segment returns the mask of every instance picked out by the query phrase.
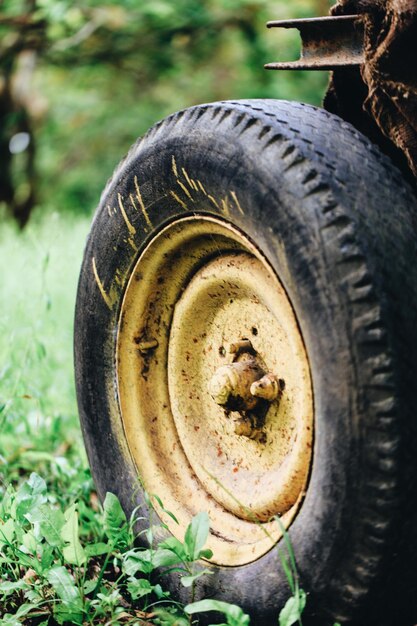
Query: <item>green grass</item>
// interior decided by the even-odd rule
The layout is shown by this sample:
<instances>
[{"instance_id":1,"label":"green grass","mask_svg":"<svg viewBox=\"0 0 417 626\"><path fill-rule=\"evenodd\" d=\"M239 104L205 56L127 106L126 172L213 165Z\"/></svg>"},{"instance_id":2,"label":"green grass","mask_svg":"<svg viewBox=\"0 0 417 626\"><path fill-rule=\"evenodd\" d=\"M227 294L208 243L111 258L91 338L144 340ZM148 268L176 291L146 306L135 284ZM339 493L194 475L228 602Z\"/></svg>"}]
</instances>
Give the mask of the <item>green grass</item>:
<instances>
[{"instance_id":1,"label":"green grass","mask_svg":"<svg viewBox=\"0 0 417 626\"><path fill-rule=\"evenodd\" d=\"M74 306L77 280L85 238L89 227L88 220L64 218L55 213L32 224L24 233L19 233L12 224L3 223L0 238L0 296L1 300L0 317L0 473L2 485L27 476L27 472L36 471L42 474L53 466L69 464L84 472L87 465L82 446L76 407L73 376L72 336Z\"/></svg>"},{"instance_id":2,"label":"green grass","mask_svg":"<svg viewBox=\"0 0 417 626\"><path fill-rule=\"evenodd\" d=\"M239 607L214 600L193 601L195 580L206 572L198 559L211 556L204 547L209 531L209 519L203 511L192 520L182 542L172 537L161 544L154 543L151 529L147 530L152 549L137 548L134 529L135 518L127 520L116 497L109 493L102 507L98 501L88 467L79 427L74 389L72 348L73 314L78 274L89 223L86 218L63 217L55 213L38 218L22 234L10 223L3 224L0 239L1 306L0 319L0 626L53 626L57 624L159 624L163 626L185 626L198 623L198 612L205 611L222 611L227 626L248 626L249 618ZM279 626L300 625L306 597L299 585L292 548L285 534L284 548L280 550L281 561L289 582L289 600L277 619ZM164 590L164 572L173 568L180 572L182 584L189 589L190 604L185 607L176 603Z\"/></svg>"},{"instance_id":3,"label":"green grass","mask_svg":"<svg viewBox=\"0 0 417 626\"><path fill-rule=\"evenodd\" d=\"M38 471L53 458L65 458L86 468L86 461L83 455L74 392L72 345L73 314L77 281L85 238L89 227L88 220L63 219L56 213L30 225L26 231L19 233L12 224L3 223L0 238L0 274L2 278L0 286L0 378L1 418L0 467L2 482L8 482L30 470ZM51 455L49 460L36 460L36 454L47 453Z\"/></svg>"}]
</instances>

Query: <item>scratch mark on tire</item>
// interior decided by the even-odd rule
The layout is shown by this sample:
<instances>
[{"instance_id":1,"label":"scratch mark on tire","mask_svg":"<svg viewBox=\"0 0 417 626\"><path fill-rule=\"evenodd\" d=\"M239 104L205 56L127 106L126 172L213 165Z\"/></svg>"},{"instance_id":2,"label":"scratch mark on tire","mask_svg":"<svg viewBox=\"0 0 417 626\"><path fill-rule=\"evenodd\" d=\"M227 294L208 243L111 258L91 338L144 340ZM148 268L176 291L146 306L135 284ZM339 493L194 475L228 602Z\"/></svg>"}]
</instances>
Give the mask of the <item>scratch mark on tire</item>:
<instances>
[{"instance_id":1,"label":"scratch mark on tire","mask_svg":"<svg viewBox=\"0 0 417 626\"><path fill-rule=\"evenodd\" d=\"M95 280L104 301L110 310L112 311L115 300L115 295L111 288L109 295L104 288L103 284L100 279L98 274L95 259L93 256L92 261L92 267Z\"/></svg>"},{"instance_id":2,"label":"scratch mark on tire","mask_svg":"<svg viewBox=\"0 0 417 626\"><path fill-rule=\"evenodd\" d=\"M183 209L186 210L188 209L187 205L184 203L174 191L170 191L170 194Z\"/></svg>"},{"instance_id":3,"label":"scratch mark on tire","mask_svg":"<svg viewBox=\"0 0 417 626\"><path fill-rule=\"evenodd\" d=\"M123 204L122 198L120 192L118 195L118 201L120 210L129 232L132 237L136 234L136 230L134 226L130 222Z\"/></svg>"},{"instance_id":4,"label":"scratch mark on tire","mask_svg":"<svg viewBox=\"0 0 417 626\"><path fill-rule=\"evenodd\" d=\"M141 210L147 224L153 230L153 226L146 209L143 201L138 182L137 177L137 176L134 177L134 181L136 192L136 196Z\"/></svg>"},{"instance_id":5,"label":"scratch mark on tire","mask_svg":"<svg viewBox=\"0 0 417 626\"><path fill-rule=\"evenodd\" d=\"M236 206L242 215L244 215L244 212L242 208L235 192L236 191L231 191L230 194L232 197L234 201Z\"/></svg>"}]
</instances>

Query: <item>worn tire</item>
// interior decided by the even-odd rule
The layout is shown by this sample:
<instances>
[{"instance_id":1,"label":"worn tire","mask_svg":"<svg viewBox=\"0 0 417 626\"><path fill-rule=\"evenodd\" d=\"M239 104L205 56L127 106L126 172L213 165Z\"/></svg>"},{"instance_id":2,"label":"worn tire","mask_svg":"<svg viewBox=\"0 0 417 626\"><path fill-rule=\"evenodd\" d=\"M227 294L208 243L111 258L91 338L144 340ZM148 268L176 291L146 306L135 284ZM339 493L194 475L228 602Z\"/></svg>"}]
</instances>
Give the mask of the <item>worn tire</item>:
<instances>
[{"instance_id":1,"label":"worn tire","mask_svg":"<svg viewBox=\"0 0 417 626\"><path fill-rule=\"evenodd\" d=\"M306 623L334 623L411 625L415 619L416 515L416 419L417 327L416 200L393 165L367 140L342 120L314 107L281 101L240 101L200 105L175 114L154 126L132 149L114 173L103 194L86 247L78 291L75 326L76 381L81 422L91 468L101 498L108 490L117 494L128 513L142 501L142 492L136 488L136 470L122 429L115 372L115 343L122 297L136 259L153 234L178 215L199 213L224 217L246 234L261 250L284 284L300 325L310 363L315 403L315 442L312 468L305 500L289 531L303 588L308 592ZM290 591L275 548L251 564L235 567L215 567L213 575L201 579L196 593L240 604L259 626L274 623ZM199 179L206 193L196 189L183 193L172 169L173 154L177 164ZM146 213L125 204L125 215L119 208L118 197L129 198L137 176ZM221 202L231 188L238 194L243 211L230 201L226 217ZM173 573L169 584L179 599L189 599Z\"/></svg>"}]
</instances>

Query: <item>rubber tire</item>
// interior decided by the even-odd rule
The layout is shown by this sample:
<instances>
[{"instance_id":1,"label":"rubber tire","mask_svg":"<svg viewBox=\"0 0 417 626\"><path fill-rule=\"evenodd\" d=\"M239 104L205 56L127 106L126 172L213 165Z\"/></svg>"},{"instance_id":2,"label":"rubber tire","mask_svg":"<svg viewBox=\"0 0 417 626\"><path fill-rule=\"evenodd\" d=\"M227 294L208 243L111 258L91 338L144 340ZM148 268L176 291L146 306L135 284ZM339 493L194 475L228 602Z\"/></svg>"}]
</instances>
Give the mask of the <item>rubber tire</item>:
<instances>
[{"instance_id":1,"label":"rubber tire","mask_svg":"<svg viewBox=\"0 0 417 626\"><path fill-rule=\"evenodd\" d=\"M302 586L309 593L304 624L414 624L416 582L416 419L417 325L416 200L396 169L367 139L337 117L310 106L282 101L219 102L186 109L158 123L133 147L105 188L87 243L78 290L75 325L75 362L79 411L90 464L101 499L108 490L117 494L128 513L143 500L136 488L136 471L125 441L118 404L115 377L115 341L121 300L135 261L151 236L174 218L197 212L225 217L208 195L221 200L232 188L241 200L243 211L229 202L230 221L250 236L275 269L287 291L299 321L310 362L315 400L315 441L313 466L305 500L290 532ZM278 613L290 592L275 548L257 561L242 567L216 567L214 575L200 578L196 597L214 597L242 605L256 625L276 624ZM128 207L128 220L134 228L134 246L129 245L127 223L118 206L118 193L127 198L134 190L135 175L155 231L148 233L145 215ZM207 195L195 191L192 200L180 190L172 166L173 154L177 164L202 182ZM177 599L188 602L188 594L173 573L168 583ZM100 289L91 265L94 257L101 284ZM181 204L169 192L175 189Z\"/></svg>"}]
</instances>

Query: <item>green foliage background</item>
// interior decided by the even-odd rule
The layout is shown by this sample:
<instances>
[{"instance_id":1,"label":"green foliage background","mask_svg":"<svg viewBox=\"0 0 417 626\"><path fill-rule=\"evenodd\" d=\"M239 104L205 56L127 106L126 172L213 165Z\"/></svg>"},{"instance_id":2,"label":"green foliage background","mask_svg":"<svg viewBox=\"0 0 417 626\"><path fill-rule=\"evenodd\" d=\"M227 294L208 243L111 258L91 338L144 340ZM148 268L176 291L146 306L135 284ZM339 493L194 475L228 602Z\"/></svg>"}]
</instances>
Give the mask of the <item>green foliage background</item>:
<instances>
[{"instance_id":1,"label":"green foliage background","mask_svg":"<svg viewBox=\"0 0 417 626\"><path fill-rule=\"evenodd\" d=\"M272 60L297 58L299 45L296 31L268 30L264 27L268 20L325 14L330 3L326 0L120 0L3 0L0 22L0 95L1 99L1 75L18 84L24 83L18 104L24 108L30 121L36 153L36 205L45 209L90 214L108 177L132 142L157 120L174 111L197 103L225 99L250 98L286 98L320 104L327 78L324 73L266 72L262 65ZM17 197L24 197L28 183L23 155L15 155L11 169ZM7 131L3 122L0 133L13 133L13 123ZM4 136L4 146L8 145L9 136Z\"/></svg>"}]
</instances>

